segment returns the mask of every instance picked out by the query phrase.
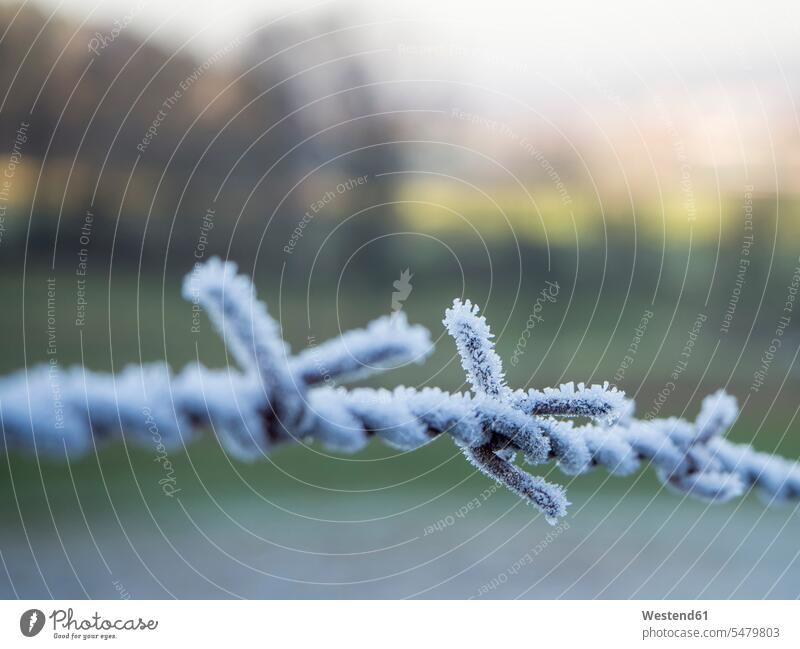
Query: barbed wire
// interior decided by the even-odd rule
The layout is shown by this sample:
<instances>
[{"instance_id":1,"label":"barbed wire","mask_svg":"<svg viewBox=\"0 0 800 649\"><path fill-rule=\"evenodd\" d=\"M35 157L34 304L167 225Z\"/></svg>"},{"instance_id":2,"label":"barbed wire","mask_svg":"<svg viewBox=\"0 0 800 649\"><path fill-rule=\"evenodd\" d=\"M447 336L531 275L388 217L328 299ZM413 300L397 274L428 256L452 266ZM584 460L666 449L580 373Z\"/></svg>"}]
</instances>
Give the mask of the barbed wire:
<instances>
[{"instance_id":1,"label":"barbed wire","mask_svg":"<svg viewBox=\"0 0 800 649\"><path fill-rule=\"evenodd\" d=\"M401 311L293 356L248 276L238 274L236 264L213 258L185 278L183 296L202 305L240 369L211 370L197 363L174 375L165 363L127 367L117 375L96 373L79 367L63 370L48 364L0 379L0 416L5 448L63 459L79 456L95 447L96 442L117 438L143 445L152 444L155 435L167 449L179 448L205 430L211 430L229 453L242 460L258 460L281 444L316 440L329 450L355 454L375 436L397 449L412 450L448 433L475 467L539 509L551 524L566 514L568 504L564 488L529 473L513 463L518 452L530 466L555 461L564 474L579 475L601 466L617 477L629 475L648 462L664 485L694 497L721 503L739 496L755 485L772 503L800 497L799 464L724 439L739 414L735 398L721 391L706 397L694 423L679 418L635 420L633 402L613 386L566 383L557 388L513 390L506 383L491 331L476 305L455 299L443 322L455 342L472 391L451 393L434 388L347 389L339 385L409 362L421 362L433 351L429 331L418 325L410 325ZM590 420L577 426L574 418Z\"/></svg>"}]
</instances>

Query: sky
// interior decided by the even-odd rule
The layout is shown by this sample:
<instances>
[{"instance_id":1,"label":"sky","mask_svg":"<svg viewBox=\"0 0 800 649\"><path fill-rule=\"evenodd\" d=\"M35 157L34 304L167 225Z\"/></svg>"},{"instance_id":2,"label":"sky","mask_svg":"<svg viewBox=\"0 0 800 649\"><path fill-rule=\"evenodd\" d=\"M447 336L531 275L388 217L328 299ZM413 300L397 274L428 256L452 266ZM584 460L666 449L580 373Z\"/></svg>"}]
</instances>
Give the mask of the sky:
<instances>
[{"instance_id":1,"label":"sky","mask_svg":"<svg viewBox=\"0 0 800 649\"><path fill-rule=\"evenodd\" d=\"M672 65L689 73L695 68L723 69L730 67L797 61L800 55L800 7L796 1L760 2L758 14L754 14L752 1L732 0L722 3L677 0L657 3L638 0L533 2L505 0L457 0L386 2L358 2L334 0L110 0L32 0L48 12L54 10L103 25L117 21L130 22L130 28L146 34L158 30L157 38L171 44L191 39L193 48L212 50L235 36L290 14L312 20L330 11L348 24L396 19L420 21L419 31L434 39L446 39L458 32L472 44L514 56L546 60L549 67L562 62L566 69L575 57L590 60L598 66L657 64Z\"/></svg>"}]
</instances>

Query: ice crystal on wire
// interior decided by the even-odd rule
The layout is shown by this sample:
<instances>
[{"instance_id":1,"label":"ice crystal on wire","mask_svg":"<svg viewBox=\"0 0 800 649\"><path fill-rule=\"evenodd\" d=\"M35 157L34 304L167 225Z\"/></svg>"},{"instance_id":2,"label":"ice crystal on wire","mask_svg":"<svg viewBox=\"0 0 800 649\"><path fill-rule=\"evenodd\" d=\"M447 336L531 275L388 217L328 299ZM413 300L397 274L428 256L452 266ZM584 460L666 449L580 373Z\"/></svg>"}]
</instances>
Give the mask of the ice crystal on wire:
<instances>
[{"instance_id":1,"label":"ice crystal on wire","mask_svg":"<svg viewBox=\"0 0 800 649\"><path fill-rule=\"evenodd\" d=\"M494 349L493 336L483 316L478 316L479 308L468 300L463 301L455 299L451 308L446 311L443 323L454 340L461 358L461 362L469 381L475 389L492 397L505 396L509 391L505 383L501 360Z\"/></svg>"},{"instance_id":2,"label":"ice crystal on wire","mask_svg":"<svg viewBox=\"0 0 800 649\"><path fill-rule=\"evenodd\" d=\"M422 327L409 325L404 313L397 313L293 355L248 277L237 272L236 264L215 259L196 267L184 283L183 296L203 306L240 369L211 370L195 363L176 375L163 363L128 367L116 375L105 375L78 368L39 367L0 379L0 420L5 448L65 459L89 452L97 442L115 438L141 445L161 444L174 449L192 440L201 430L210 430L230 454L242 460L256 460L283 443L316 439L328 449L348 453L358 452L374 436L401 450L415 449L443 434L450 435L475 467L540 510L550 523L565 515L568 503L564 489L515 465L518 453L533 468L553 460L567 475L579 475L601 466L615 476L629 475L648 463L667 488L704 500L724 503L754 486L768 503L800 499L800 468L798 464L724 439L739 414L735 399L721 390L705 398L695 422L676 418L635 420L633 402L612 386L567 383L555 388L514 390L507 385L488 323L473 303L455 299L443 322L454 340L471 389L463 393L449 393L436 388L346 389L340 384L409 362L419 362L431 352L430 334Z\"/></svg>"},{"instance_id":3,"label":"ice crystal on wire","mask_svg":"<svg viewBox=\"0 0 800 649\"><path fill-rule=\"evenodd\" d=\"M555 388L546 388L542 391L532 389L527 392L517 396L518 407L530 415L544 415L574 417L582 416L596 419L605 418L611 419L620 415L625 402L625 395L607 383L587 387L584 383L580 383L576 386L572 381Z\"/></svg>"},{"instance_id":4,"label":"ice crystal on wire","mask_svg":"<svg viewBox=\"0 0 800 649\"><path fill-rule=\"evenodd\" d=\"M421 363L433 350L428 330L421 326L409 326L405 312L400 311L388 316L384 316L369 323L366 328L349 331L338 338L304 350L291 360L293 371L308 385L351 381L368 376L379 370L387 370L411 361Z\"/></svg>"}]
</instances>

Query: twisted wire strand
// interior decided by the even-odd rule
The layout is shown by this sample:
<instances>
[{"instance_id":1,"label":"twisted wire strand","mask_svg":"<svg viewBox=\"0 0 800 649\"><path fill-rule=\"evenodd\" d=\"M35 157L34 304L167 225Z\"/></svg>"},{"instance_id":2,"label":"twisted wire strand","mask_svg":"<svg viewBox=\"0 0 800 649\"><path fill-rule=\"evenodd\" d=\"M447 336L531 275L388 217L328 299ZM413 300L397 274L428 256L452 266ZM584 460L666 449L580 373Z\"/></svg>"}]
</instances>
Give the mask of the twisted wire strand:
<instances>
[{"instance_id":1,"label":"twisted wire strand","mask_svg":"<svg viewBox=\"0 0 800 649\"><path fill-rule=\"evenodd\" d=\"M771 502L800 498L800 469L796 462L754 451L750 446L731 443L722 437L739 415L735 399L721 391L706 397L694 423L675 418L644 421L633 419L633 403L609 384L589 386L571 383L543 390L513 390L507 386L489 327L474 305L456 300L443 321L455 342L472 389L471 393L449 393L436 388L346 389L335 385L408 362L421 362L431 351L429 332L399 316L386 317L292 357L278 326L257 298L250 278L237 274L236 265L215 259L195 269L184 284L183 295L202 304L241 369L212 370L193 364L174 376L164 363L130 367L115 375L95 373L79 367L65 370L51 364L0 379L0 417L5 447L60 458L79 456L93 448L95 442L116 438L147 446L179 447L210 428L228 452L243 460L256 460L284 442L317 440L329 450L356 453L375 436L397 449L413 450L444 434L450 435L480 472L501 483L540 510L551 523L566 514L568 503L563 487L529 474L513 462L519 452L530 466L555 461L564 474L577 475L602 467L617 476L630 475L647 462L663 483L674 490L718 503L738 496L753 485ZM573 417L590 418L591 423L576 426Z\"/></svg>"}]
</instances>

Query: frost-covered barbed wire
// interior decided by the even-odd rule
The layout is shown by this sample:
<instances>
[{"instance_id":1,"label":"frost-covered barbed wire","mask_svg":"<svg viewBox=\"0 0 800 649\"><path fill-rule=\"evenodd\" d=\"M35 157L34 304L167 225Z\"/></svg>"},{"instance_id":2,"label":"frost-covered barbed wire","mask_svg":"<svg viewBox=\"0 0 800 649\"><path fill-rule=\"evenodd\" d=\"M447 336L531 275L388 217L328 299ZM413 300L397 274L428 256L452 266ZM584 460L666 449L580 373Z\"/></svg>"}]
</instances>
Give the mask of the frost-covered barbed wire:
<instances>
[{"instance_id":1,"label":"frost-covered barbed wire","mask_svg":"<svg viewBox=\"0 0 800 649\"><path fill-rule=\"evenodd\" d=\"M448 433L478 469L533 504L552 522L565 515L568 504L564 488L525 471L513 462L517 452L531 465L542 465L552 460L568 475L582 474L600 466L615 475L629 475L648 462L668 487L707 500L724 501L740 495L750 486L758 487L770 501L800 498L800 471L797 464L726 441L723 436L739 415L735 400L721 391L706 398L694 423L675 418L644 421L633 419L633 403L609 384L589 386L571 383L543 390L513 390L507 385L488 325L473 304L456 300L443 321L455 341L471 387L468 393L449 393L435 388L353 389L332 386L408 362L421 362L432 350L429 334L423 327L410 325L401 312L292 356L279 327L256 297L252 282L231 264L213 258L186 278L183 296L202 304L240 369L212 370L197 364L173 375L165 364L130 366L114 376L48 365L0 379L0 419L6 448L65 458L87 453L99 441L118 438L147 446L157 440L170 450L190 441L202 430L211 429L228 452L243 460L256 460L283 442L317 440L329 450L351 453L363 448L374 435L397 449L410 450ZM576 417L590 421L578 425Z\"/></svg>"}]
</instances>

